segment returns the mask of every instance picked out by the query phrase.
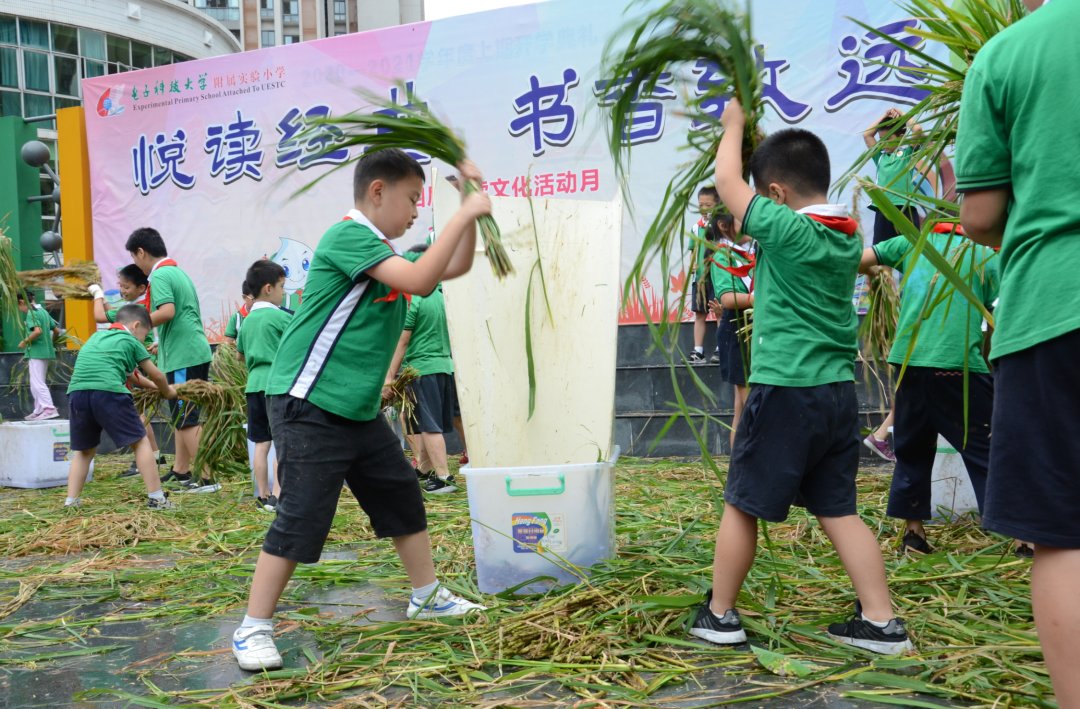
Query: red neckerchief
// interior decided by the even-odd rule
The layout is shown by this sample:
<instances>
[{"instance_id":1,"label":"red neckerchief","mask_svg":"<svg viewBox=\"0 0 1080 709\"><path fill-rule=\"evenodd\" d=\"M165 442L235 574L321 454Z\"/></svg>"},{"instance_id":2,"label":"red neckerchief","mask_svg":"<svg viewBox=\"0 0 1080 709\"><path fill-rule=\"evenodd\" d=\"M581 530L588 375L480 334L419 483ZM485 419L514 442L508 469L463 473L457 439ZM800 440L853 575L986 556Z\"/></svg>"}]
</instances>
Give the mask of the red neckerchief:
<instances>
[{"instance_id":1,"label":"red neckerchief","mask_svg":"<svg viewBox=\"0 0 1080 709\"><path fill-rule=\"evenodd\" d=\"M734 258L733 262L737 259L742 261L742 265L724 265L714 260L711 255L707 260L708 262L729 273L737 277L742 278L748 277L756 264L756 258L755 254L735 247L722 244L717 244L716 250L728 250Z\"/></svg>"},{"instance_id":2,"label":"red neckerchief","mask_svg":"<svg viewBox=\"0 0 1080 709\"><path fill-rule=\"evenodd\" d=\"M162 267L177 267L178 265L174 259L166 258L156 264L148 275L148 283L145 295L145 306L149 312L152 312L152 301L151 297L152 277L153 272Z\"/></svg>"},{"instance_id":3,"label":"red neckerchief","mask_svg":"<svg viewBox=\"0 0 1080 709\"><path fill-rule=\"evenodd\" d=\"M376 298L373 302L395 302L402 295L407 303L411 303L411 294L403 293L396 289L391 289L389 293L385 296L380 298ZM379 237L396 255L397 253L388 239L381 237ZM353 221L352 217L346 215L341 221Z\"/></svg>"},{"instance_id":4,"label":"red neckerchief","mask_svg":"<svg viewBox=\"0 0 1080 709\"><path fill-rule=\"evenodd\" d=\"M842 217L818 215L819 214L804 213L804 215L819 223L823 224L828 228L838 231L848 236L854 236L858 230L858 223L852 218L848 216Z\"/></svg>"},{"instance_id":5,"label":"red neckerchief","mask_svg":"<svg viewBox=\"0 0 1080 709\"><path fill-rule=\"evenodd\" d=\"M932 228L932 233L946 234L955 233L964 237L965 233L963 228L960 224L948 222L936 222Z\"/></svg>"},{"instance_id":6,"label":"red neckerchief","mask_svg":"<svg viewBox=\"0 0 1080 709\"><path fill-rule=\"evenodd\" d=\"M248 305L245 303L239 308L239 312L242 318L246 318L250 314L250 310Z\"/></svg>"},{"instance_id":7,"label":"red neckerchief","mask_svg":"<svg viewBox=\"0 0 1080 709\"><path fill-rule=\"evenodd\" d=\"M124 330L130 334L130 332L123 324L114 322L106 329L111 330Z\"/></svg>"}]
</instances>

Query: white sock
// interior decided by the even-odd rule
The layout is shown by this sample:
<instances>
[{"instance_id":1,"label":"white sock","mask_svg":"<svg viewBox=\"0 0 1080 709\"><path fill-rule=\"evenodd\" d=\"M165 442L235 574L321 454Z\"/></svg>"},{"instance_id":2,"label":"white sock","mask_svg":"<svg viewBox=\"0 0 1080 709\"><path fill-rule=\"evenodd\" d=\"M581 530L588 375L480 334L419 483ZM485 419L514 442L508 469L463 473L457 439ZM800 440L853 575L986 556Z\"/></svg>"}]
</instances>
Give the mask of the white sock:
<instances>
[{"instance_id":1,"label":"white sock","mask_svg":"<svg viewBox=\"0 0 1080 709\"><path fill-rule=\"evenodd\" d=\"M248 628L260 626L272 626L273 622L271 618L262 619L250 617L252 616L245 615L240 628Z\"/></svg>"},{"instance_id":2,"label":"white sock","mask_svg":"<svg viewBox=\"0 0 1080 709\"><path fill-rule=\"evenodd\" d=\"M166 502L166 497L163 490L160 489L154 492L148 493L148 497L153 500L161 502Z\"/></svg>"},{"instance_id":3,"label":"white sock","mask_svg":"<svg viewBox=\"0 0 1080 709\"><path fill-rule=\"evenodd\" d=\"M862 620L874 626L882 629L886 627L891 621L883 621L885 622L874 621L868 618L864 614L860 616Z\"/></svg>"},{"instance_id":4,"label":"white sock","mask_svg":"<svg viewBox=\"0 0 1080 709\"><path fill-rule=\"evenodd\" d=\"M419 601L424 601L431 597L437 590L440 584L439 585L438 579L430 584L417 588L413 588L412 593L412 598Z\"/></svg>"},{"instance_id":5,"label":"white sock","mask_svg":"<svg viewBox=\"0 0 1080 709\"><path fill-rule=\"evenodd\" d=\"M79 501L80 497L65 497L65 506L71 506L76 505Z\"/></svg>"},{"instance_id":6,"label":"white sock","mask_svg":"<svg viewBox=\"0 0 1080 709\"><path fill-rule=\"evenodd\" d=\"M153 450L153 455L155 462L160 458L160 451L158 450Z\"/></svg>"},{"instance_id":7,"label":"white sock","mask_svg":"<svg viewBox=\"0 0 1080 709\"><path fill-rule=\"evenodd\" d=\"M695 353L699 354L703 354L704 348L704 346L695 346L694 349Z\"/></svg>"}]
</instances>

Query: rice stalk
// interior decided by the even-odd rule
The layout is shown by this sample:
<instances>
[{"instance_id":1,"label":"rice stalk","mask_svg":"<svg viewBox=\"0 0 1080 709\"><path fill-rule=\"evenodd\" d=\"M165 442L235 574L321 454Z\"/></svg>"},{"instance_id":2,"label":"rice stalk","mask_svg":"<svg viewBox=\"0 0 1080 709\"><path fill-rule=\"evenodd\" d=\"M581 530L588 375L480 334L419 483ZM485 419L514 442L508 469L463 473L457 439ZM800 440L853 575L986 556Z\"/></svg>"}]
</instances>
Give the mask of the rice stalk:
<instances>
[{"instance_id":1,"label":"rice stalk","mask_svg":"<svg viewBox=\"0 0 1080 709\"><path fill-rule=\"evenodd\" d=\"M388 148L396 148L421 152L450 165L457 166L467 157L464 141L444 123L402 82L397 84L400 96L409 96L409 105L396 104L373 92L363 91L357 93L365 103L377 109L369 113L354 112L341 116L330 116L316 120L299 135L298 142L329 130L338 137L333 141L325 141L323 154L355 146L363 147L364 151L356 157L339 164L299 190L294 196L304 193L333 172L361 158L366 153ZM477 221L484 248L494 274L500 279L513 272L513 267L503 244L499 227L491 215L482 215ZM480 191L480 186L468 180L463 186L465 196Z\"/></svg>"},{"instance_id":2,"label":"rice stalk","mask_svg":"<svg viewBox=\"0 0 1080 709\"><path fill-rule=\"evenodd\" d=\"M900 299L892 269L878 267L868 275L868 311L860 326L859 336L863 343L864 357L875 365L887 367L887 359L895 339L900 307Z\"/></svg>"},{"instance_id":3,"label":"rice stalk","mask_svg":"<svg viewBox=\"0 0 1080 709\"><path fill-rule=\"evenodd\" d=\"M418 370L411 366L405 366L392 383L386 387L390 390L389 395L382 398L380 408L392 407L398 411L400 420L404 422L412 421L416 400L413 384L420 376Z\"/></svg>"},{"instance_id":4,"label":"rice stalk","mask_svg":"<svg viewBox=\"0 0 1080 709\"><path fill-rule=\"evenodd\" d=\"M22 318L18 305L17 297L23 290L18 274L14 256L14 247L10 238L6 236L6 216L0 220L0 320L6 320L10 322L20 322Z\"/></svg>"},{"instance_id":5,"label":"rice stalk","mask_svg":"<svg viewBox=\"0 0 1080 709\"><path fill-rule=\"evenodd\" d=\"M93 262L79 262L56 268L48 269L18 271L18 277L24 288L47 288L56 296L61 299L72 299L93 300L87 289L91 283L101 283L101 275L97 264Z\"/></svg>"},{"instance_id":6,"label":"rice stalk","mask_svg":"<svg viewBox=\"0 0 1080 709\"><path fill-rule=\"evenodd\" d=\"M112 549L135 545L144 540L161 541L179 539L185 536L183 526L174 518L144 509L132 509L121 512L107 512L90 517L78 515L55 521L35 534L28 535L21 544L8 548L7 555L15 557L41 553L70 554L91 549Z\"/></svg>"}]
</instances>

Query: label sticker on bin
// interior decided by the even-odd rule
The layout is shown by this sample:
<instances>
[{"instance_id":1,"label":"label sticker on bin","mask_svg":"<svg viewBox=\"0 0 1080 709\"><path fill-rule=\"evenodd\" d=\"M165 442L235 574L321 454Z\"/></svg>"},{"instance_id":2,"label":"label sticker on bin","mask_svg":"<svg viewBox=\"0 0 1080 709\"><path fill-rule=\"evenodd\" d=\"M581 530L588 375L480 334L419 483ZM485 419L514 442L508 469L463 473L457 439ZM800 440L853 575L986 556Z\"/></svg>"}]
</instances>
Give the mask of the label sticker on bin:
<instances>
[{"instance_id":1,"label":"label sticker on bin","mask_svg":"<svg viewBox=\"0 0 1080 709\"><path fill-rule=\"evenodd\" d=\"M53 453L53 461L56 462L64 461L68 459L69 451L69 443L65 442L62 443L58 442L52 443Z\"/></svg>"},{"instance_id":2,"label":"label sticker on bin","mask_svg":"<svg viewBox=\"0 0 1080 709\"><path fill-rule=\"evenodd\" d=\"M566 544L564 515L558 514L549 514L542 512L517 512L512 514L512 532L514 553L533 553L549 551L554 552L565 552L567 548Z\"/></svg>"}]
</instances>

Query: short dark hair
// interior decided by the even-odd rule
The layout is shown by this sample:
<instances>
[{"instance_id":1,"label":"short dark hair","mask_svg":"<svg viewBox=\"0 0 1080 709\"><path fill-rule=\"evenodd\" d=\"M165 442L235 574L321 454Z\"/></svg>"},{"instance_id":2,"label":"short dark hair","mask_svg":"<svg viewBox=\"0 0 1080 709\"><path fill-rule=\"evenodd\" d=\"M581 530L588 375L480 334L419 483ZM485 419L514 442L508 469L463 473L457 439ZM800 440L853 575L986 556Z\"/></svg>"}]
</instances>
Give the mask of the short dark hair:
<instances>
[{"instance_id":1,"label":"short dark hair","mask_svg":"<svg viewBox=\"0 0 1080 709\"><path fill-rule=\"evenodd\" d=\"M259 296L266 285L276 285L281 279L285 278L284 268L279 264L267 259L261 259L254 262L248 270L244 282L249 294L255 297Z\"/></svg>"},{"instance_id":2,"label":"short dark hair","mask_svg":"<svg viewBox=\"0 0 1080 709\"><path fill-rule=\"evenodd\" d=\"M412 176L419 177L422 182L425 178L423 170L417 161L402 150L394 148L389 148L365 153L356 164L353 180L354 199L360 200L365 198L368 188L373 181L380 179L392 184Z\"/></svg>"},{"instance_id":3,"label":"short dark hair","mask_svg":"<svg viewBox=\"0 0 1080 709\"><path fill-rule=\"evenodd\" d=\"M779 131L767 137L754 152L750 160L750 170L757 190L764 190L769 183L783 183L799 194L810 195L828 192L830 181L830 164L827 148L820 138L807 130L791 128Z\"/></svg>"},{"instance_id":4,"label":"short dark hair","mask_svg":"<svg viewBox=\"0 0 1080 709\"><path fill-rule=\"evenodd\" d=\"M430 244L424 243L420 243L422 244L417 244L411 247L406 251L409 253L424 253L430 248Z\"/></svg>"},{"instance_id":5,"label":"short dark hair","mask_svg":"<svg viewBox=\"0 0 1080 709\"><path fill-rule=\"evenodd\" d=\"M18 290L16 296L18 302L35 302L35 297L33 292L28 290Z\"/></svg>"},{"instance_id":6,"label":"short dark hair","mask_svg":"<svg viewBox=\"0 0 1080 709\"><path fill-rule=\"evenodd\" d=\"M125 245L125 250L132 253L141 248L148 254L153 257L162 258L168 255L167 249L161 236L154 228L144 227L135 230L128 238Z\"/></svg>"},{"instance_id":7,"label":"short dark hair","mask_svg":"<svg viewBox=\"0 0 1080 709\"><path fill-rule=\"evenodd\" d=\"M698 192L698 197L709 196L713 197L713 199L719 202L719 195L717 190L713 185L708 185L701 188Z\"/></svg>"},{"instance_id":8,"label":"short dark hair","mask_svg":"<svg viewBox=\"0 0 1080 709\"><path fill-rule=\"evenodd\" d=\"M127 304L118 309L115 318L115 322L126 323L133 323L138 322L148 329L152 327L151 320L148 311L144 306L136 304Z\"/></svg>"},{"instance_id":9,"label":"short dark hair","mask_svg":"<svg viewBox=\"0 0 1080 709\"><path fill-rule=\"evenodd\" d=\"M118 277L130 282L137 286L143 286L148 285L148 279L145 273L135 264L129 264L118 270Z\"/></svg>"},{"instance_id":10,"label":"short dark hair","mask_svg":"<svg viewBox=\"0 0 1080 709\"><path fill-rule=\"evenodd\" d=\"M721 225L729 230L733 230L734 226L734 218L732 214L725 210L716 210L713 214L710 223L711 240L718 240L725 236L721 228Z\"/></svg>"}]
</instances>

